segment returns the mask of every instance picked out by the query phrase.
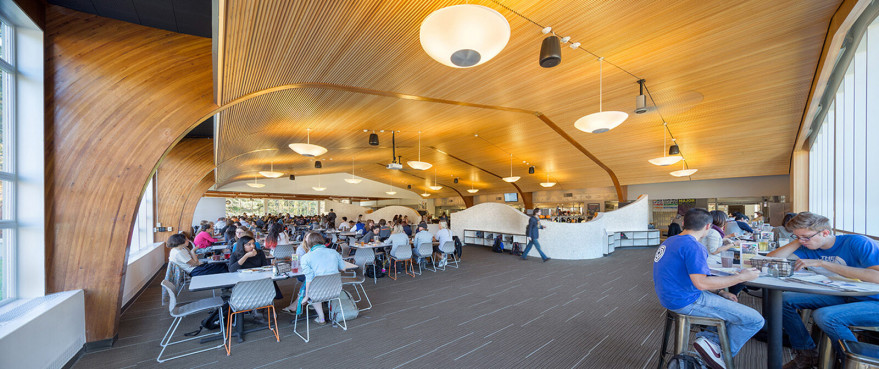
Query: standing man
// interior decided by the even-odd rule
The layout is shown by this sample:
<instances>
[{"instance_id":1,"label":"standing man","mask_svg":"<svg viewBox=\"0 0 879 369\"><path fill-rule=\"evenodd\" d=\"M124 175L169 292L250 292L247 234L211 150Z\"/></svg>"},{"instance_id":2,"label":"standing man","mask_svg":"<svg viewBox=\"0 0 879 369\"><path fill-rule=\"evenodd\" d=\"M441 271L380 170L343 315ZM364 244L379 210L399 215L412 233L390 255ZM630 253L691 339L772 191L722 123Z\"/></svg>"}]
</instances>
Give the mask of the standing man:
<instances>
[{"instance_id":1,"label":"standing man","mask_svg":"<svg viewBox=\"0 0 879 369\"><path fill-rule=\"evenodd\" d=\"M528 225L526 229L526 237L530 238L522 255L522 260L527 260L527 256L532 246L534 246L539 253L544 262L551 260L542 251L538 241L539 235L539 229L543 229L544 227L540 225L539 215L541 215L541 209L535 208L532 215L529 219Z\"/></svg>"},{"instance_id":2,"label":"standing man","mask_svg":"<svg viewBox=\"0 0 879 369\"><path fill-rule=\"evenodd\" d=\"M336 214L334 213L334 209L330 209L330 210L326 217L327 221L329 224L330 228L335 229L336 227Z\"/></svg>"},{"instance_id":3,"label":"standing man","mask_svg":"<svg viewBox=\"0 0 879 369\"><path fill-rule=\"evenodd\" d=\"M707 263L707 250L697 241L708 233L713 220L712 216L707 210L695 208L685 212L683 223L683 231L678 235L670 237L658 248L654 258L653 275L656 294L662 306L678 314L724 319L730 346L730 355L735 356L744 344L763 327L764 320L760 313L751 308L738 303L736 296L722 289L759 277L759 272L753 268L742 270L739 274L727 276L712 276ZM699 334L694 343L695 348L713 369L726 368L716 333L707 331Z\"/></svg>"},{"instance_id":4,"label":"standing man","mask_svg":"<svg viewBox=\"0 0 879 369\"><path fill-rule=\"evenodd\" d=\"M793 242L777 249L767 255L775 257L787 257L792 254L798 257L795 269L819 267L847 278L858 279L865 282L879 283L879 249L875 241L861 235L832 235L829 219L823 216L808 212L802 212L795 216L784 227L793 234ZM783 292L783 328L790 338L791 347L795 350L796 357L784 366L785 369L794 368L810 368L818 364L818 354L816 346L796 309L813 309L812 316L815 322L829 337L840 353L838 339L857 341L848 326L879 326L879 294L870 296L850 297L820 295L790 292Z\"/></svg>"}]
</instances>

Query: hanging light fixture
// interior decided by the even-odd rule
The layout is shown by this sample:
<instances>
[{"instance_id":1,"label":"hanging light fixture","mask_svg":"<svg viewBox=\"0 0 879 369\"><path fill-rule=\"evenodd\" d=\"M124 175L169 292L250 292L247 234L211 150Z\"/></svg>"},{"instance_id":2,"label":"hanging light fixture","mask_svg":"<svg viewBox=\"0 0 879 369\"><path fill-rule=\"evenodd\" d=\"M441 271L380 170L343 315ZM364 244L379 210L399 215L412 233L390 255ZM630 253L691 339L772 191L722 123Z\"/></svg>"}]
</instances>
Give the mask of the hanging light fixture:
<instances>
[{"instance_id":1,"label":"hanging light fixture","mask_svg":"<svg viewBox=\"0 0 879 369\"><path fill-rule=\"evenodd\" d=\"M260 188L265 187L265 184L261 183L258 183L257 178L258 177L254 176L254 181L253 183L249 183L248 181L247 185L253 188Z\"/></svg>"},{"instance_id":2,"label":"hanging light fixture","mask_svg":"<svg viewBox=\"0 0 879 369\"><path fill-rule=\"evenodd\" d=\"M373 131L369 136L368 143L372 146L378 146L379 144L379 138L377 134Z\"/></svg>"},{"instance_id":3,"label":"hanging light fixture","mask_svg":"<svg viewBox=\"0 0 879 369\"><path fill-rule=\"evenodd\" d=\"M502 178L504 181L512 183L517 181L521 178L518 176L513 176L513 165L512 167L513 156L511 152L510 157L510 175L511 176Z\"/></svg>"},{"instance_id":4,"label":"hanging light fixture","mask_svg":"<svg viewBox=\"0 0 879 369\"><path fill-rule=\"evenodd\" d=\"M434 178L434 185L428 187L432 190L437 191L438 191L442 189L444 187L442 186L437 185L436 180L436 169L434 166L435 171Z\"/></svg>"},{"instance_id":5,"label":"hanging light fixture","mask_svg":"<svg viewBox=\"0 0 879 369\"><path fill-rule=\"evenodd\" d=\"M394 195L398 192L391 190L384 192L389 195Z\"/></svg>"},{"instance_id":6,"label":"hanging light fixture","mask_svg":"<svg viewBox=\"0 0 879 369\"><path fill-rule=\"evenodd\" d=\"M667 143L667 123L663 122L664 141L662 148L663 156L648 160L648 162L654 165L661 166L666 166L674 164L682 160L683 158L680 154L678 146L674 145L669 148L668 152L670 156L667 156L665 148Z\"/></svg>"},{"instance_id":7,"label":"hanging light fixture","mask_svg":"<svg viewBox=\"0 0 879 369\"><path fill-rule=\"evenodd\" d=\"M432 164L425 162L421 161L421 131L418 132L419 137L418 150L418 161L407 161L407 164L414 169L419 170L426 170L432 167Z\"/></svg>"},{"instance_id":8,"label":"hanging light fixture","mask_svg":"<svg viewBox=\"0 0 879 369\"><path fill-rule=\"evenodd\" d=\"M620 111L603 111L603 71L602 67L604 57L599 57L599 67L600 71L599 82L600 87L599 92L599 112L587 115L578 119L574 124L577 129L589 133L604 133L618 126L627 119L628 114Z\"/></svg>"},{"instance_id":9,"label":"hanging light fixture","mask_svg":"<svg viewBox=\"0 0 879 369\"><path fill-rule=\"evenodd\" d=\"M318 186L314 187L311 188L315 191L316 191L320 192L326 190L326 187L321 186L321 172L319 169L318 180Z\"/></svg>"},{"instance_id":10,"label":"hanging light fixture","mask_svg":"<svg viewBox=\"0 0 879 369\"><path fill-rule=\"evenodd\" d=\"M350 178L344 178L345 182L352 184L357 184L363 181L362 180L362 179L356 177L354 173L354 160L352 157L352 177Z\"/></svg>"},{"instance_id":11,"label":"hanging light fixture","mask_svg":"<svg viewBox=\"0 0 879 369\"><path fill-rule=\"evenodd\" d=\"M473 187L473 178L471 178L471 188L466 191L472 194L475 193L476 193L480 190Z\"/></svg>"},{"instance_id":12,"label":"hanging light fixture","mask_svg":"<svg viewBox=\"0 0 879 369\"><path fill-rule=\"evenodd\" d=\"M258 173L265 177L270 178L278 178L284 175L284 173L279 172L275 172L273 169L273 162L271 162L270 171L261 171Z\"/></svg>"},{"instance_id":13,"label":"hanging light fixture","mask_svg":"<svg viewBox=\"0 0 879 369\"><path fill-rule=\"evenodd\" d=\"M428 193L424 192L426 193L422 193L421 196L426 197L428 197L432 194Z\"/></svg>"},{"instance_id":14,"label":"hanging light fixture","mask_svg":"<svg viewBox=\"0 0 879 369\"><path fill-rule=\"evenodd\" d=\"M548 173L547 172L546 182L540 183L541 186L546 188L551 187L552 187L557 184L555 183L557 182L550 182L548 175Z\"/></svg>"},{"instance_id":15,"label":"hanging light fixture","mask_svg":"<svg viewBox=\"0 0 879 369\"><path fill-rule=\"evenodd\" d=\"M420 41L423 48L428 55L438 62L447 66L457 68L466 68L483 64L500 53L509 41L511 32L509 23L503 15L493 9L481 5L463 4L446 7L436 10L426 17L420 26Z\"/></svg>"},{"instance_id":16,"label":"hanging light fixture","mask_svg":"<svg viewBox=\"0 0 879 369\"><path fill-rule=\"evenodd\" d=\"M678 170L669 173L673 176L680 177L690 176L698 171L698 169L688 169L688 167L686 161L683 161L682 166L682 170Z\"/></svg>"},{"instance_id":17,"label":"hanging light fixture","mask_svg":"<svg viewBox=\"0 0 879 369\"><path fill-rule=\"evenodd\" d=\"M292 150L301 155L308 157L316 157L321 155L327 152L327 149L321 146L310 144L310 127L307 130L307 143L294 143L288 145Z\"/></svg>"}]
</instances>

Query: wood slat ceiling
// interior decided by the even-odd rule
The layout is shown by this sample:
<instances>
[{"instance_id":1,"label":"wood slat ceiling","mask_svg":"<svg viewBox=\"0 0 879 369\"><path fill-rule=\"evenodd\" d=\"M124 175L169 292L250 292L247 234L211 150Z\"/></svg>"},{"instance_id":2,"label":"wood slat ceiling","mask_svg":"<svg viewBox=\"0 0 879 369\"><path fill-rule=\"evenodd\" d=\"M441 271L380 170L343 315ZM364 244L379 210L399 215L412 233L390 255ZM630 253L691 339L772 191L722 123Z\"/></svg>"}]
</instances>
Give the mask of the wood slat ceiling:
<instances>
[{"instance_id":1,"label":"wood slat ceiling","mask_svg":"<svg viewBox=\"0 0 879 369\"><path fill-rule=\"evenodd\" d=\"M221 101L225 103L259 90L295 83L325 83L542 112L610 167L624 185L681 180L667 174L676 168L651 166L646 160L660 155L663 139L658 113L632 114L637 87L635 77L604 64L604 109L630 112L630 118L621 126L605 134L594 135L577 131L572 124L580 117L598 110L598 66L593 55L564 47L562 65L547 70L536 62L542 36L540 28L492 2L471 1L498 10L511 23L512 35L509 44L495 59L472 69L453 69L435 62L422 50L418 35L421 22L432 11L460 1L319 1L299 2L277 1L229 2L226 7ZM553 2L503 1L504 5L579 42L585 48L645 79L691 167L700 169L693 179L703 179L788 174L789 156L828 24L839 2L765 1L721 2L683 1L557 1ZM299 175L316 173L308 160L291 152L286 144L305 140L305 128L312 128L312 142L331 148L324 158L324 173L350 171L353 157L360 176L386 182L424 184L404 173L386 170L377 164L390 162L390 150L367 147L365 129L400 130L398 154L406 161L417 157L417 131L423 131L422 142L502 176L509 175L509 153L513 153L516 174L524 177L518 184L524 191L536 191L548 172L567 189L612 185L607 174L533 115L401 99L337 90L306 88L271 93L238 104L220 114L218 184L247 177L274 160ZM461 192L471 184L488 192L513 192L511 185L431 149L422 149L424 160L437 164L440 180L461 177ZM539 175L528 176L523 160L537 166ZM390 145L389 134L382 134L382 147ZM278 150L246 154L266 147ZM445 188L439 195L454 195Z\"/></svg>"}]
</instances>

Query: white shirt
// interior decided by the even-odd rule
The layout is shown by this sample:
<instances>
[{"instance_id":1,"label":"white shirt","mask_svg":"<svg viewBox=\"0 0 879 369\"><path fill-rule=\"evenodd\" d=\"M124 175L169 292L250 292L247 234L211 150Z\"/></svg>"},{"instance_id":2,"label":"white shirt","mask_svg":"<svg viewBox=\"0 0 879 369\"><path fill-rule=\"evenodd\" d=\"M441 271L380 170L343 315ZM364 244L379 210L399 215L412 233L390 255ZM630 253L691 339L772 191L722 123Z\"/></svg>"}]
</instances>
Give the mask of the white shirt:
<instances>
[{"instance_id":1,"label":"white shirt","mask_svg":"<svg viewBox=\"0 0 879 369\"><path fill-rule=\"evenodd\" d=\"M409 247L409 240L405 233L396 233L391 235L390 235L387 241L392 244L391 255L396 257L397 250L401 247Z\"/></svg>"},{"instance_id":2,"label":"white shirt","mask_svg":"<svg viewBox=\"0 0 879 369\"><path fill-rule=\"evenodd\" d=\"M195 267L189 264L189 262L192 258L189 252L183 251L176 247L171 249L169 256L169 261L173 263L182 269L189 275Z\"/></svg>"},{"instance_id":3,"label":"white shirt","mask_svg":"<svg viewBox=\"0 0 879 369\"><path fill-rule=\"evenodd\" d=\"M436 233L435 237L439 243L440 246L444 245L446 243L444 242L453 241L451 232L447 229L441 229Z\"/></svg>"},{"instance_id":4,"label":"white shirt","mask_svg":"<svg viewBox=\"0 0 879 369\"><path fill-rule=\"evenodd\" d=\"M346 222L342 222L338 227L338 230L341 231L346 231L350 229L350 225Z\"/></svg>"}]
</instances>

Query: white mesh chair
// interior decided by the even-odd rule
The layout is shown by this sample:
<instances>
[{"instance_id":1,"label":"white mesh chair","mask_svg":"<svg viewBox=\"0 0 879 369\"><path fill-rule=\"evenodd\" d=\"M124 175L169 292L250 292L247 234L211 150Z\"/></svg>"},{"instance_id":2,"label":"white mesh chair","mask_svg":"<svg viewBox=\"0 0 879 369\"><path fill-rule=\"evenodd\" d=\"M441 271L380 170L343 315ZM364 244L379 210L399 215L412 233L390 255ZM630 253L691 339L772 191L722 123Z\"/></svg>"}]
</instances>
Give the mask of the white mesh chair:
<instances>
[{"instance_id":1,"label":"white mesh chair","mask_svg":"<svg viewBox=\"0 0 879 369\"><path fill-rule=\"evenodd\" d=\"M162 289L162 306L168 301L168 295L173 292L175 295L179 295L182 290L184 289L188 276L181 268L174 263L168 262L166 269L165 280L170 282L173 287L169 290Z\"/></svg>"},{"instance_id":2,"label":"white mesh chair","mask_svg":"<svg viewBox=\"0 0 879 369\"><path fill-rule=\"evenodd\" d=\"M390 255L389 260L391 264L391 267L388 273L389 278L396 280L397 278L397 261L403 261L404 274L405 273L415 278L414 267L412 264L412 257L413 255L412 250L408 243L406 243L397 247ZM412 273L409 273L410 266L412 269ZM393 270L393 275L391 274L391 270Z\"/></svg>"},{"instance_id":3,"label":"white mesh chair","mask_svg":"<svg viewBox=\"0 0 879 369\"><path fill-rule=\"evenodd\" d=\"M226 351L228 356L231 352L231 326L234 315L261 309L266 309L266 314L269 328L275 335L277 342L280 342L279 337L279 332L277 326L277 316L275 312L273 300L276 294L272 280L269 277L264 279L238 282L232 290L231 296L229 300L229 309L227 323ZM275 326L272 330L272 322L274 318Z\"/></svg>"},{"instance_id":4,"label":"white mesh chair","mask_svg":"<svg viewBox=\"0 0 879 369\"><path fill-rule=\"evenodd\" d=\"M431 242L420 243L414 250L414 253L417 257L424 258L425 265L429 259L433 265L433 269L428 269L426 266L423 268L431 271L436 272L436 266L433 262L432 256L433 246ZM419 268L419 272L415 273L420 276L423 272L422 268L421 263L418 263ZM414 266L413 271L414 273Z\"/></svg>"},{"instance_id":5,"label":"white mesh chair","mask_svg":"<svg viewBox=\"0 0 879 369\"><path fill-rule=\"evenodd\" d=\"M273 253L273 257L277 260L289 260L295 252L295 247L291 244L286 244L282 245L280 244L276 246L276 247Z\"/></svg>"},{"instance_id":6,"label":"white mesh chair","mask_svg":"<svg viewBox=\"0 0 879 369\"><path fill-rule=\"evenodd\" d=\"M454 241L447 241L439 246L439 250L442 254L442 258L447 262L443 263L442 270L445 270L446 265L452 266L450 265L454 263L454 267L456 268L460 267L458 265L459 261L455 253Z\"/></svg>"},{"instance_id":7,"label":"white mesh chair","mask_svg":"<svg viewBox=\"0 0 879 369\"><path fill-rule=\"evenodd\" d=\"M198 353L223 347L224 343L219 345L163 359L162 355L168 346L196 339L204 338L202 337L195 337L172 342L172 339L180 323L184 317L216 309L221 309L224 303L221 297L217 297L207 298L191 302L178 305L174 284L167 280L163 280L161 284L163 291L166 292L169 300L169 313L174 318L168 330L160 342L162 348L156 360L161 363L178 358ZM225 339L225 329L222 311L219 312L221 331L213 334L221 334Z\"/></svg>"},{"instance_id":8,"label":"white mesh chair","mask_svg":"<svg viewBox=\"0 0 879 369\"><path fill-rule=\"evenodd\" d=\"M361 266L358 269L350 271L354 274L350 277L342 277L342 282L343 286L348 285L352 286L357 296L357 300L354 300L355 304L361 302L364 298L369 305L365 308L359 308L359 311L371 310L372 306L371 302L366 292L363 284L364 284L366 278L365 273L365 268ZM362 297L360 292L361 290L363 292Z\"/></svg>"},{"instance_id":9,"label":"white mesh chair","mask_svg":"<svg viewBox=\"0 0 879 369\"><path fill-rule=\"evenodd\" d=\"M341 309L341 300L340 296L342 289L341 275L338 273L326 275L315 276L308 286L307 294L309 298L308 303L321 303L333 300L338 300L340 309ZM307 307L302 307L305 313L306 335L302 336L297 330L299 313L294 321L294 333L308 343L310 339L310 321ZM347 330L347 323L344 319L344 312L342 309L341 314L344 323L339 325L343 330ZM327 319L329 320L329 314L326 314Z\"/></svg>"},{"instance_id":10,"label":"white mesh chair","mask_svg":"<svg viewBox=\"0 0 879 369\"><path fill-rule=\"evenodd\" d=\"M375 263L375 254L374 249L370 248L357 248L354 257L354 264L359 265L363 270L365 275L366 267L368 265L373 265L375 269L379 267ZM377 278L375 277L376 273L374 271L374 284L377 284Z\"/></svg>"}]
</instances>

